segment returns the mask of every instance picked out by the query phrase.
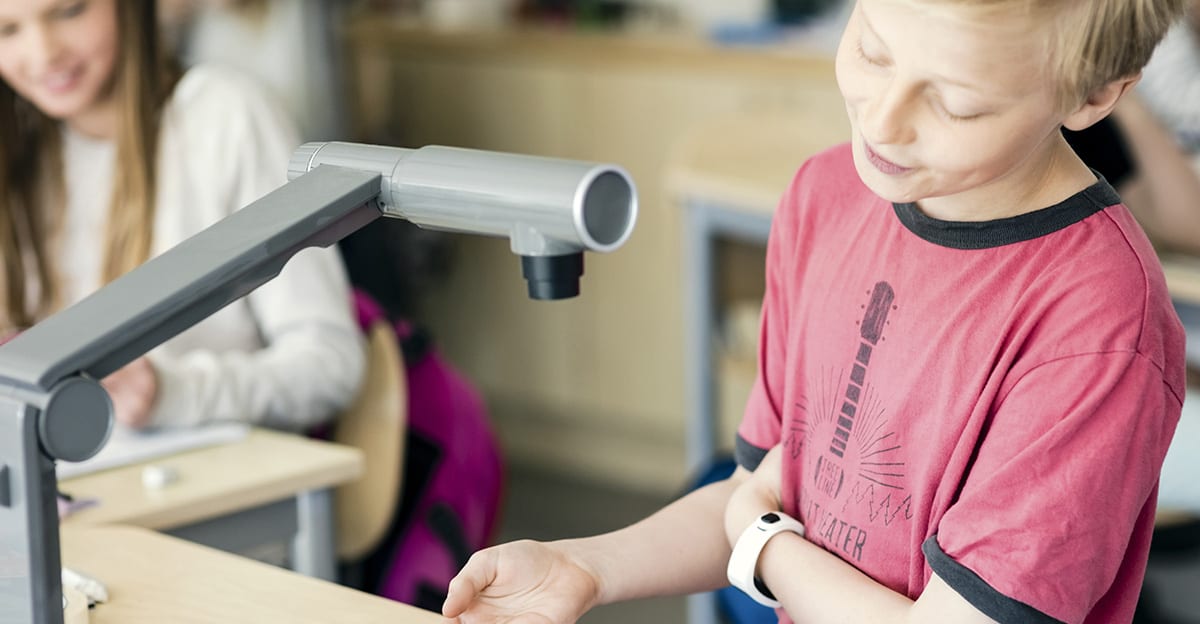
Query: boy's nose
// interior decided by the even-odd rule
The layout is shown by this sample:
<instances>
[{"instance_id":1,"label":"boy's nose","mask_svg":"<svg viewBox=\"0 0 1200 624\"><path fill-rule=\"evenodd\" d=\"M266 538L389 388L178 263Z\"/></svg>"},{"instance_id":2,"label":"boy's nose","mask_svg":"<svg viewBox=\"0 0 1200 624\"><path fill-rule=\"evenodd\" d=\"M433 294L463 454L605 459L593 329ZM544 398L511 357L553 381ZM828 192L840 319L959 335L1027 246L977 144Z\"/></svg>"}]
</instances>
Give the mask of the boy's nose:
<instances>
[{"instance_id":1,"label":"boy's nose","mask_svg":"<svg viewBox=\"0 0 1200 624\"><path fill-rule=\"evenodd\" d=\"M915 135L911 124L912 100L902 89L890 86L865 102L860 117L860 130L865 139L872 144L904 144L910 142Z\"/></svg>"}]
</instances>

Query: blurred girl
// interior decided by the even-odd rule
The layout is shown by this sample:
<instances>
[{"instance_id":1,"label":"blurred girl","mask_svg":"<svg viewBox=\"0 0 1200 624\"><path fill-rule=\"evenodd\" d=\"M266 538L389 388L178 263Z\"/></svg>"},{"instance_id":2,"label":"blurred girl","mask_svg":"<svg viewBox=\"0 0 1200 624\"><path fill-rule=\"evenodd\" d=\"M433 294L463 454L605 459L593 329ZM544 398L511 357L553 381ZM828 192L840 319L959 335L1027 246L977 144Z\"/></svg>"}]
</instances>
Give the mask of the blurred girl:
<instances>
[{"instance_id":1,"label":"blurred girl","mask_svg":"<svg viewBox=\"0 0 1200 624\"><path fill-rule=\"evenodd\" d=\"M154 2L119 0L0 0L0 255L0 325L9 333L29 326L286 182L286 164L296 141L280 110L250 80L216 67L198 66L181 75L159 51ZM363 353L351 312L344 270L334 250L307 250L295 256L279 277L105 379L119 422L129 426L197 424L209 420L242 420L295 431L326 420L351 399L362 375Z\"/></svg>"}]
</instances>

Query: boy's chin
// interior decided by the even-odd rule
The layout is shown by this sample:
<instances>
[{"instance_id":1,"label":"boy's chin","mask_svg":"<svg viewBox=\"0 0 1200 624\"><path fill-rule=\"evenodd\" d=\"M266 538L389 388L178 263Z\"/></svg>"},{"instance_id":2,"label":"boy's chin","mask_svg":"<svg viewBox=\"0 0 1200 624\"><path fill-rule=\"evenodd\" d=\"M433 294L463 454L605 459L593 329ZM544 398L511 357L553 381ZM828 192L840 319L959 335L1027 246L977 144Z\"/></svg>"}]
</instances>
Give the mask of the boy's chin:
<instances>
[{"instance_id":1,"label":"boy's chin","mask_svg":"<svg viewBox=\"0 0 1200 624\"><path fill-rule=\"evenodd\" d=\"M864 185L877 196L889 202L898 204L913 203L921 199L907 193L902 189L896 188L895 184L889 184L877 178L881 175L877 170L872 169L865 171L856 163L856 173ZM865 167L872 167L868 163Z\"/></svg>"}]
</instances>

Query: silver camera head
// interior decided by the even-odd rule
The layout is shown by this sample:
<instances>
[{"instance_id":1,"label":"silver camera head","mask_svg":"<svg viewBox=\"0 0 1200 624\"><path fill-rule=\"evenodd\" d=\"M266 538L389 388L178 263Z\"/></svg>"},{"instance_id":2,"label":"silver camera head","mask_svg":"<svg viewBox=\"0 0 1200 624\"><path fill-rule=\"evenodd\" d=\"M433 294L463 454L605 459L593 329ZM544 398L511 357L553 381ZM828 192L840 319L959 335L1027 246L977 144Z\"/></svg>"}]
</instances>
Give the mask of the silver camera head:
<instances>
[{"instance_id":1,"label":"silver camera head","mask_svg":"<svg viewBox=\"0 0 1200 624\"><path fill-rule=\"evenodd\" d=\"M433 146L411 149L333 142L304 144L295 152L289 166L289 181L323 164L381 173L380 209L385 215L402 218L425 228L510 238L512 251L522 257L523 273L529 285L529 296L536 299L558 299L578 295L584 251L609 252L623 245L632 232L637 214L636 190L630 177L620 166L457 148Z\"/></svg>"}]
</instances>

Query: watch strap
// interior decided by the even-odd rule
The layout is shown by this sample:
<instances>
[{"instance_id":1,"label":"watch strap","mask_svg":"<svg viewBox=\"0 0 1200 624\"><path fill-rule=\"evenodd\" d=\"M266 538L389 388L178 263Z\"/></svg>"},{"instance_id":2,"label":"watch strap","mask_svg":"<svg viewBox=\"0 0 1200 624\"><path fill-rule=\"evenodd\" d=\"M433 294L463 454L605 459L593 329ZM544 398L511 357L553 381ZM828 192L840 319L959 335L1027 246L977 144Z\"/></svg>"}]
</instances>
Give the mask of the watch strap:
<instances>
[{"instance_id":1,"label":"watch strap","mask_svg":"<svg viewBox=\"0 0 1200 624\"><path fill-rule=\"evenodd\" d=\"M731 584L744 592L757 602L771 608L779 608L781 604L760 579L756 577L755 572L760 555L767 542L778 533L786 531L804 536L804 527L799 521L781 512L769 512L760 516L743 531L735 544L727 568L727 576Z\"/></svg>"}]
</instances>

